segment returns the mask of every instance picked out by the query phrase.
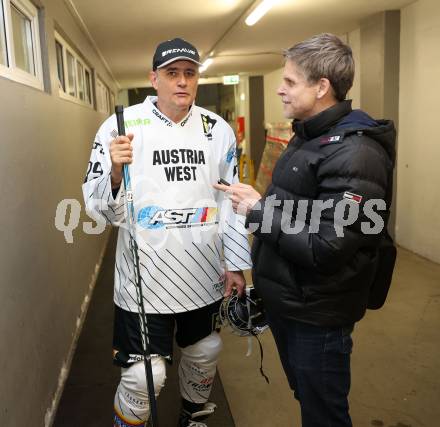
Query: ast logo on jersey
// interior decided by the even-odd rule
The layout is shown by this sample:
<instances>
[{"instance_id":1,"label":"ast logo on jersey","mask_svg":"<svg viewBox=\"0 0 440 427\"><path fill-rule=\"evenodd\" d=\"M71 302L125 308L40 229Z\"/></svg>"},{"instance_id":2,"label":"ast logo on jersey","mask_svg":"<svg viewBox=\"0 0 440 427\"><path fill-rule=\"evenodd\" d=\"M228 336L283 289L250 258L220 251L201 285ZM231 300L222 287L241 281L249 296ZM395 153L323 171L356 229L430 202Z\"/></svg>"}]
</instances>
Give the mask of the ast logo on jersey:
<instances>
[{"instance_id":1,"label":"ast logo on jersey","mask_svg":"<svg viewBox=\"0 0 440 427\"><path fill-rule=\"evenodd\" d=\"M182 228L212 224L217 222L217 208L209 207L177 209L166 209L156 206L148 206L143 208L139 211L137 221L140 226L146 229L156 229L164 227L169 228Z\"/></svg>"}]
</instances>

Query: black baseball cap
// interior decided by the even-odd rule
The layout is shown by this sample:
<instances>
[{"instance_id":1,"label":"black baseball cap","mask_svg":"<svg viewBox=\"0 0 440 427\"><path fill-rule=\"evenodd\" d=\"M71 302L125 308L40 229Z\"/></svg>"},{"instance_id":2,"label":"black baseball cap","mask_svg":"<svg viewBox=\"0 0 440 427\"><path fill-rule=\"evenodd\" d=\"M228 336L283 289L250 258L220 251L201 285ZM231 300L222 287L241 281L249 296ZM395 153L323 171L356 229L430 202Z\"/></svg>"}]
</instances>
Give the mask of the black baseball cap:
<instances>
[{"instance_id":1,"label":"black baseball cap","mask_svg":"<svg viewBox=\"0 0 440 427\"><path fill-rule=\"evenodd\" d=\"M159 44L156 49L153 59L153 70L163 67L177 60L187 60L195 63L201 66L199 52L192 44L180 38L174 38L174 39L165 41Z\"/></svg>"}]
</instances>

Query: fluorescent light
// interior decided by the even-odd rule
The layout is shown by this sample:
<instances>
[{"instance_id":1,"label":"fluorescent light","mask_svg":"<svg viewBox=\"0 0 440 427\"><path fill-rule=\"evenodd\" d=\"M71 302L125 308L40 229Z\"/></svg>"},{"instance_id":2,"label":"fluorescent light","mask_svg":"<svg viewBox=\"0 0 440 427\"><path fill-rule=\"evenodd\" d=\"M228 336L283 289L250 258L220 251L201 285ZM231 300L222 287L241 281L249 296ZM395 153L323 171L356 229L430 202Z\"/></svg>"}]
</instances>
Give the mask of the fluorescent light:
<instances>
[{"instance_id":1,"label":"fluorescent light","mask_svg":"<svg viewBox=\"0 0 440 427\"><path fill-rule=\"evenodd\" d=\"M245 23L249 26L251 26L258 22L272 7L278 0L263 0L248 16L245 21Z\"/></svg>"},{"instance_id":2,"label":"fluorescent light","mask_svg":"<svg viewBox=\"0 0 440 427\"><path fill-rule=\"evenodd\" d=\"M199 67L199 72L202 73L212 64L213 60L213 58L207 58L203 63L201 67Z\"/></svg>"}]
</instances>

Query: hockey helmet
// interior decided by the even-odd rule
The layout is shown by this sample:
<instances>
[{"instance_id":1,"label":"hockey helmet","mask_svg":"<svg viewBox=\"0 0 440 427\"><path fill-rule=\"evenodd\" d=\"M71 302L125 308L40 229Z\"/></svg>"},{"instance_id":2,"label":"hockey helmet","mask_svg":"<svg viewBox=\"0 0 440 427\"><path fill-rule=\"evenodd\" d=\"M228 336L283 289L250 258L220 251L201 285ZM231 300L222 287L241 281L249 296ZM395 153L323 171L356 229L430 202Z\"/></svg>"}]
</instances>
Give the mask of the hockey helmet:
<instances>
[{"instance_id":1,"label":"hockey helmet","mask_svg":"<svg viewBox=\"0 0 440 427\"><path fill-rule=\"evenodd\" d=\"M268 327L266 318L261 298L257 295L254 287L248 287L240 298L236 291L224 299L220 307L219 314L220 319L223 326L230 326L234 333L243 336L257 335L265 331Z\"/></svg>"}]
</instances>

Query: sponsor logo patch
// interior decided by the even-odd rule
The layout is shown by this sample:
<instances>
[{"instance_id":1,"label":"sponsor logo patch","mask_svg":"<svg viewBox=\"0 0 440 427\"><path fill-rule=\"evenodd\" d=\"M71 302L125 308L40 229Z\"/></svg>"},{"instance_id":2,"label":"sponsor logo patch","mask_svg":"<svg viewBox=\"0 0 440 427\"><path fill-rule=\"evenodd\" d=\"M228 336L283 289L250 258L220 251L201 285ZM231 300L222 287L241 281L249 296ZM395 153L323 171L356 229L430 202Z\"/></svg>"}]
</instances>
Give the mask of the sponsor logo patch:
<instances>
[{"instance_id":1,"label":"sponsor logo patch","mask_svg":"<svg viewBox=\"0 0 440 427\"><path fill-rule=\"evenodd\" d=\"M219 313L214 313L212 316L212 330L215 331L219 331L221 328L222 324L220 318Z\"/></svg>"},{"instance_id":2,"label":"sponsor logo patch","mask_svg":"<svg viewBox=\"0 0 440 427\"><path fill-rule=\"evenodd\" d=\"M154 112L152 113L167 125L167 126L172 127L172 124L170 120L168 119L155 108L153 108L152 112Z\"/></svg>"},{"instance_id":3,"label":"sponsor logo patch","mask_svg":"<svg viewBox=\"0 0 440 427\"><path fill-rule=\"evenodd\" d=\"M168 228L187 228L195 226L203 226L217 223L217 208L209 207L177 209L166 209L156 206L148 206L141 209L138 214L137 221L140 226L146 229L158 229L163 227Z\"/></svg>"},{"instance_id":4,"label":"sponsor logo patch","mask_svg":"<svg viewBox=\"0 0 440 427\"><path fill-rule=\"evenodd\" d=\"M343 196L344 199L347 199L357 203L360 204L363 198L362 196L352 193L349 192L345 192Z\"/></svg>"},{"instance_id":5,"label":"sponsor logo patch","mask_svg":"<svg viewBox=\"0 0 440 427\"><path fill-rule=\"evenodd\" d=\"M138 119L129 120L125 120L124 123L126 128L128 128L138 126L146 126L151 124L151 120L148 118L136 118Z\"/></svg>"},{"instance_id":6,"label":"sponsor logo patch","mask_svg":"<svg viewBox=\"0 0 440 427\"><path fill-rule=\"evenodd\" d=\"M231 163L233 159L234 159L236 155L236 150L234 145L228 152L226 157L226 161L227 163Z\"/></svg>"},{"instance_id":7,"label":"sponsor logo patch","mask_svg":"<svg viewBox=\"0 0 440 427\"><path fill-rule=\"evenodd\" d=\"M191 116L192 116L192 110L191 110L187 117L179 124L183 127L184 127L188 121Z\"/></svg>"},{"instance_id":8,"label":"sponsor logo patch","mask_svg":"<svg viewBox=\"0 0 440 427\"><path fill-rule=\"evenodd\" d=\"M212 140L212 130L214 127L217 121L209 116L210 115L205 115L201 114L201 115L203 126L204 133L208 140Z\"/></svg>"},{"instance_id":9,"label":"sponsor logo patch","mask_svg":"<svg viewBox=\"0 0 440 427\"><path fill-rule=\"evenodd\" d=\"M194 55L197 53L193 50L185 48L173 48L175 49L170 49L163 52L162 53L162 57L172 53L188 53Z\"/></svg>"},{"instance_id":10,"label":"sponsor logo patch","mask_svg":"<svg viewBox=\"0 0 440 427\"><path fill-rule=\"evenodd\" d=\"M342 137L338 135L336 136L332 136L324 137L320 138L319 143L322 145L334 143L341 141Z\"/></svg>"}]
</instances>

